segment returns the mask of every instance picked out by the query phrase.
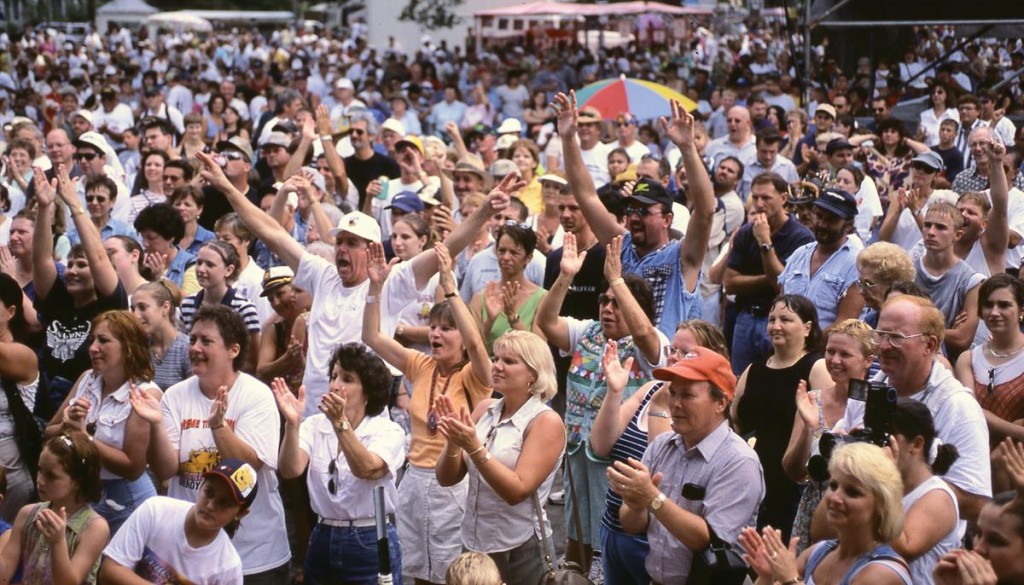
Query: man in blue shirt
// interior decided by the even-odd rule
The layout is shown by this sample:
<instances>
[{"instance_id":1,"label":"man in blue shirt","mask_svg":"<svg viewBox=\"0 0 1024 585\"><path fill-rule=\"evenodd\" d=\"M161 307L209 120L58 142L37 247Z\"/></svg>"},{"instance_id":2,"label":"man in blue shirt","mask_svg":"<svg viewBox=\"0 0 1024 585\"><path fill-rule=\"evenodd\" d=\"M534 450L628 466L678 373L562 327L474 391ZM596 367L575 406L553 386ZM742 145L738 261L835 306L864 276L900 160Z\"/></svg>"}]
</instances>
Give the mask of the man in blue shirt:
<instances>
[{"instance_id":1,"label":"man in blue shirt","mask_svg":"<svg viewBox=\"0 0 1024 585\"><path fill-rule=\"evenodd\" d=\"M856 261L857 256L864 247L858 236L851 237L853 221L857 214L856 199L844 190L827 189L814 202L816 217L814 233L815 240L797 249L790 257L783 272L779 277L779 284L783 293L803 295L811 300L817 309L820 327L824 329L839 321L857 318L864 306L864 299L859 287L855 286L859 276Z\"/></svg>"},{"instance_id":2,"label":"man in blue shirt","mask_svg":"<svg viewBox=\"0 0 1024 585\"><path fill-rule=\"evenodd\" d=\"M739 376L751 363L767 356L770 345L767 335L767 320L771 302L781 290L778 280L784 269L785 262L796 249L814 239L812 233L787 212L785 207L788 194L788 184L780 175L765 172L752 180L750 198L753 202L755 214L753 221L743 226L736 232L728 260L724 283L726 293L736 295L735 303L737 313L732 338L731 354L733 370Z\"/></svg>"},{"instance_id":3,"label":"man in blue shirt","mask_svg":"<svg viewBox=\"0 0 1024 585\"><path fill-rule=\"evenodd\" d=\"M86 183L85 190L86 207L93 223L99 231L102 241L114 236L122 235L129 236L137 240L140 239L133 227L110 216L117 197L117 184L107 176L98 176L89 179ZM80 236L76 228L72 227L66 234L72 247L81 243Z\"/></svg>"},{"instance_id":4,"label":"man in blue shirt","mask_svg":"<svg viewBox=\"0 0 1024 585\"><path fill-rule=\"evenodd\" d=\"M684 240L670 240L669 231L672 221L672 198L660 182L644 179L637 181L632 189L632 195L624 200L625 226L617 222L616 216L601 203L575 138L579 113L574 95L558 94L555 99L555 109L558 114L558 130L562 138L565 166L573 193L588 223L601 244L606 244L619 235L624 235L621 256L624 273L634 273L646 279L651 286L655 303L656 327L671 339L679 322L701 317L703 300L698 288L704 256L707 250L716 203L710 179L694 141L694 118L678 104L674 102L672 120L662 119L662 125L669 138L680 150L689 180L689 198L693 205Z\"/></svg>"}]
</instances>

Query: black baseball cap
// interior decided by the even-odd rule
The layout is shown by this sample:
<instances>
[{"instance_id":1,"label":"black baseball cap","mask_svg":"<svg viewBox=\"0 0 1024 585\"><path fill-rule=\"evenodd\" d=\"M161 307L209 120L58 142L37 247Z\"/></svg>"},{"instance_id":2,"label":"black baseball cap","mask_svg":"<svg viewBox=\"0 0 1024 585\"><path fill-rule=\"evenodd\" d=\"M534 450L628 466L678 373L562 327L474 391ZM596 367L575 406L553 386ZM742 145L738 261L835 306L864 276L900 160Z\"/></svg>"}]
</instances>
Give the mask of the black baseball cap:
<instances>
[{"instance_id":1,"label":"black baseball cap","mask_svg":"<svg viewBox=\"0 0 1024 585\"><path fill-rule=\"evenodd\" d=\"M673 199L668 191L660 182L652 180L648 178L640 178L633 187L632 195L623 199L622 205L627 207L630 203L637 202L646 205L661 203L669 210L673 203Z\"/></svg>"}]
</instances>

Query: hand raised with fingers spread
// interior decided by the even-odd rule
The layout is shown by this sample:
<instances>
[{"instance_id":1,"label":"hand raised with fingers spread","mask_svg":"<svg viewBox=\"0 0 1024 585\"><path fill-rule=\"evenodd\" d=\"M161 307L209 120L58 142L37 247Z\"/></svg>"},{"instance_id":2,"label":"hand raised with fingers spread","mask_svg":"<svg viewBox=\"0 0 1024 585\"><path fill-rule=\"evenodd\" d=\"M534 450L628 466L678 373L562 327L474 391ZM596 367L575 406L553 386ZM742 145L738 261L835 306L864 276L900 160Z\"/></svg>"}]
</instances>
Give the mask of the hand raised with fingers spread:
<instances>
[{"instance_id":1,"label":"hand raised with fingers spread","mask_svg":"<svg viewBox=\"0 0 1024 585\"><path fill-rule=\"evenodd\" d=\"M129 396L132 407L134 413L138 414L142 419L151 424L158 424L162 422L163 418L163 413L158 399L142 390L136 384L131 384L129 390Z\"/></svg>"},{"instance_id":2,"label":"hand raised with fingers spread","mask_svg":"<svg viewBox=\"0 0 1024 585\"><path fill-rule=\"evenodd\" d=\"M667 136L673 143L681 149L685 147L693 147L695 143L695 122L694 118L685 108L681 103L675 100L671 100L671 121L662 116L660 119L661 125Z\"/></svg>"},{"instance_id":3,"label":"hand raised with fingers spread","mask_svg":"<svg viewBox=\"0 0 1024 585\"><path fill-rule=\"evenodd\" d=\"M36 189L36 198L39 204L43 206L47 206L52 205L55 201L57 196L56 192L58 187L58 182L56 178L51 181L46 178L45 172L39 167L34 167L34 174Z\"/></svg>"},{"instance_id":4,"label":"hand raised with fingers spread","mask_svg":"<svg viewBox=\"0 0 1024 585\"><path fill-rule=\"evenodd\" d=\"M807 390L807 381L801 380L798 384L795 399L798 413L806 427L813 429L817 429L819 422L819 409L814 398Z\"/></svg>"},{"instance_id":5,"label":"hand raised with fingers spread","mask_svg":"<svg viewBox=\"0 0 1024 585\"><path fill-rule=\"evenodd\" d=\"M332 122L331 122L327 106L324 103L317 106L315 113L317 132L320 136L330 137L333 133Z\"/></svg>"},{"instance_id":6,"label":"hand raised with fingers spread","mask_svg":"<svg viewBox=\"0 0 1024 585\"><path fill-rule=\"evenodd\" d=\"M368 249L367 274L373 286L382 286L387 279L391 269L399 260L397 257L388 262L385 255L384 249L382 244L378 242L370 242Z\"/></svg>"},{"instance_id":7,"label":"hand raised with fingers spread","mask_svg":"<svg viewBox=\"0 0 1024 585\"><path fill-rule=\"evenodd\" d=\"M556 94L553 101L549 106L554 112L556 117L558 133L564 138L568 136L573 137L577 133L578 127L578 120L579 114L575 92L571 90L568 95L561 93Z\"/></svg>"},{"instance_id":8,"label":"hand raised with fingers spread","mask_svg":"<svg viewBox=\"0 0 1024 585\"><path fill-rule=\"evenodd\" d=\"M507 207L509 201L512 195L526 187L526 182L520 179L517 174L510 174L505 176L502 180L495 185L485 199L485 204L490 206L492 212L496 213Z\"/></svg>"},{"instance_id":9,"label":"hand raised with fingers spread","mask_svg":"<svg viewBox=\"0 0 1024 585\"><path fill-rule=\"evenodd\" d=\"M630 357L626 359L625 363L620 363L619 359L617 341L609 339L606 343L602 357L602 366L605 373L605 377L607 384L607 390L609 395L621 395L629 380L629 375L632 369L634 358Z\"/></svg>"},{"instance_id":10,"label":"hand raised with fingers spread","mask_svg":"<svg viewBox=\"0 0 1024 585\"><path fill-rule=\"evenodd\" d=\"M306 392L304 385L300 386L297 396L290 389L282 378L278 377L272 380L271 387L274 397L282 416L288 424L295 426L299 425L305 408Z\"/></svg>"},{"instance_id":11,"label":"hand raised with fingers spread","mask_svg":"<svg viewBox=\"0 0 1024 585\"><path fill-rule=\"evenodd\" d=\"M310 117L305 117L302 122L301 133L302 138L310 142L317 139L318 135L314 120Z\"/></svg>"},{"instance_id":12,"label":"hand raised with fingers spread","mask_svg":"<svg viewBox=\"0 0 1024 585\"><path fill-rule=\"evenodd\" d=\"M221 386L218 390L216 397L213 402L208 420L208 427L212 430L222 427L225 423L225 417L228 406L228 398L229 392L227 386Z\"/></svg>"},{"instance_id":13,"label":"hand raised with fingers spread","mask_svg":"<svg viewBox=\"0 0 1024 585\"><path fill-rule=\"evenodd\" d=\"M606 254L604 266L604 273L609 285L614 281L622 277L622 272L621 253L623 241L623 236L619 235L612 238L606 246Z\"/></svg>"},{"instance_id":14,"label":"hand raised with fingers spread","mask_svg":"<svg viewBox=\"0 0 1024 585\"><path fill-rule=\"evenodd\" d=\"M504 311L504 303L503 292L499 281L488 281L485 286L483 298L484 305L487 311L488 316L495 318Z\"/></svg>"},{"instance_id":15,"label":"hand raised with fingers spread","mask_svg":"<svg viewBox=\"0 0 1024 585\"><path fill-rule=\"evenodd\" d=\"M56 175L58 182L58 194L64 203L74 210L80 208L80 203L77 194L77 189L78 179L71 179L69 171L66 165L61 164L57 166Z\"/></svg>"},{"instance_id":16,"label":"hand raised with fingers spread","mask_svg":"<svg viewBox=\"0 0 1024 585\"><path fill-rule=\"evenodd\" d=\"M739 541L742 547L745 552L744 559L753 570L757 573L758 577L767 580L772 580L773 573L769 555L766 549L762 538L753 527L744 527L739 537Z\"/></svg>"},{"instance_id":17,"label":"hand raised with fingers spread","mask_svg":"<svg viewBox=\"0 0 1024 585\"><path fill-rule=\"evenodd\" d=\"M438 263L439 283L446 294L455 292L455 282L450 252L447 247L443 242L436 242L434 248Z\"/></svg>"},{"instance_id":18,"label":"hand raised with fingers spread","mask_svg":"<svg viewBox=\"0 0 1024 585\"><path fill-rule=\"evenodd\" d=\"M1017 492L1017 498L1024 502L1024 444L1020 443L1015 443L1011 438L1007 437L1000 443L996 449L996 458L1003 463L1012 484Z\"/></svg>"}]
</instances>

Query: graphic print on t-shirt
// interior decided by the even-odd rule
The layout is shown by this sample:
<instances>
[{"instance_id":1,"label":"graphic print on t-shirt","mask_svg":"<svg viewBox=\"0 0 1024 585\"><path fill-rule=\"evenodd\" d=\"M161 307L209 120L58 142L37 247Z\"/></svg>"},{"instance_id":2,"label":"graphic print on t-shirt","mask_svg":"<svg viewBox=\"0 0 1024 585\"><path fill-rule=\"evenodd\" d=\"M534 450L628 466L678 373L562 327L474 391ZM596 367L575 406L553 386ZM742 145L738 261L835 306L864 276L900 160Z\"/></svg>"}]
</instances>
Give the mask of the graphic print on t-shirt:
<instances>
[{"instance_id":1,"label":"graphic print on t-shirt","mask_svg":"<svg viewBox=\"0 0 1024 585\"><path fill-rule=\"evenodd\" d=\"M180 463L178 473L179 485L190 490L198 490L203 481L204 475L216 467L220 461L219 450L214 446L205 446L198 449L194 449L189 452L188 459Z\"/></svg>"},{"instance_id":2,"label":"graphic print on t-shirt","mask_svg":"<svg viewBox=\"0 0 1024 585\"><path fill-rule=\"evenodd\" d=\"M160 585L192 585L192 582L186 578L178 574L176 570L168 563L162 559L151 549L147 546L145 547L141 558L133 569L135 573L149 583Z\"/></svg>"},{"instance_id":3,"label":"graphic print on t-shirt","mask_svg":"<svg viewBox=\"0 0 1024 585\"><path fill-rule=\"evenodd\" d=\"M91 329L91 323L87 321L72 327L67 327L59 321L54 321L48 327L46 333L47 344L52 350L53 357L65 362L74 358L76 350L88 339Z\"/></svg>"}]
</instances>

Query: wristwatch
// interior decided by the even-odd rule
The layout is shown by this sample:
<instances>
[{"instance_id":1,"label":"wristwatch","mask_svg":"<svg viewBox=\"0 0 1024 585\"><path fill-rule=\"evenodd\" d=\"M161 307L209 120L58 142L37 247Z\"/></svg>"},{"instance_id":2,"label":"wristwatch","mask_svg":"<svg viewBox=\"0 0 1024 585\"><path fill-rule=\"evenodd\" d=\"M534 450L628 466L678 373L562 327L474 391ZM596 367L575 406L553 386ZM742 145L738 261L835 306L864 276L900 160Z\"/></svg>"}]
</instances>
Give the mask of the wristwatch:
<instances>
[{"instance_id":1,"label":"wristwatch","mask_svg":"<svg viewBox=\"0 0 1024 585\"><path fill-rule=\"evenodd\" d=\"M341 421L341 431L347 431L351 430L351 425L347 418Z\"/></svg>"},{"instance_id":2,"label":"wristwatch","mask_svg":"<svg viewBox=\"0 0 1024 585\"><path fill-rule=\"evenodd\" d=\"M770 243L766 243L768 244L760 244L760 249L762 253L766 253L772 250L774 246Z\"/></svg>"},{"instance_id":3,"label":"wristwatch","mask_svg":"<svg viewBox=\"0 0 1024 585\"><path fill-rule=\"evenodd\" d=\"M507 319L509 324L511 325L515 325L516 324L520 321L520 317L518 313L515 313L511 315L508 315Z\"/></svg>"},{"instance_id":4,"label":"wristwatch","mask_svg":"<svg viewBox=\"0 0 1024 585\"><path fill-rule=\"evenodd\" d=\"M665 493L660 493L648 504L648 509L652 514L660 510L666 499Z\"/></svg>"}]
</instances>

